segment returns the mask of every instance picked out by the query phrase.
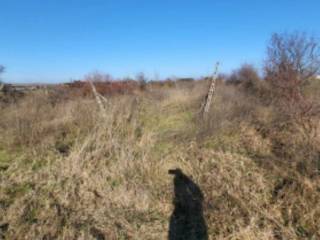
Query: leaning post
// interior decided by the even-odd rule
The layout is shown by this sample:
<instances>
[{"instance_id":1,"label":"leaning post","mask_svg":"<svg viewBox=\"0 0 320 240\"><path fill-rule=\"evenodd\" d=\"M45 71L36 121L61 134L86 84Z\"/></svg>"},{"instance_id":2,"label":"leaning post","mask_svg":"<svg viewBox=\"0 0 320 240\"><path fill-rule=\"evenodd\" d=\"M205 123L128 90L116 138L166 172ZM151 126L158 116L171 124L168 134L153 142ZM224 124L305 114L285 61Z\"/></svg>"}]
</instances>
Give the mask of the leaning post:
<instances>
[{"instance_id":1,"label":"leaning post","mask_svg":"<svg viewBox=\"0 0 320 240\"><path fill-rule=\"evenodd\" d=\"M215 66L215 70L213 75L211 81L210 87L205 99L204 104L202 111L202 117L205 119L208 114L210 110L210 107L214 97L216 90L216 83L218 76L219 62L217 62Z\"/></svg>"}]
</instances>

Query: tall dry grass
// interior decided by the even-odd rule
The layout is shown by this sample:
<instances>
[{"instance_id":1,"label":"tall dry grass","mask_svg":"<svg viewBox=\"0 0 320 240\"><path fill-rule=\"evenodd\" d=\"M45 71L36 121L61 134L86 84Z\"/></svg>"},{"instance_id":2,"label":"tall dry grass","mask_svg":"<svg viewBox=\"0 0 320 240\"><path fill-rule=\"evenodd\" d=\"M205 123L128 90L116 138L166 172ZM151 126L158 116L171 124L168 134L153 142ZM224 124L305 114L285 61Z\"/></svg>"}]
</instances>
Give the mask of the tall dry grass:
<instances>
[{"instance_id":1,"label":"tall dry grass","mask_svg":"<svg viewBox=\"0 0 320 240\"><path fill-rule=\"evenodd\" d=\"M152 92L108 97L103 103L105 112L101 113L94 98L74 98L52 102L52 96L39 92L30 95L20 101L1 108L0 134L0 238L7 239L167 239L169 221L173 208L173 184L167 170L179 167L198 184L204 195L204 215L207 223L209 239L320 239L319 177L310 177L287 165L278 163L285 159L274 152L274 122L276 117L272 107L261 104L256 98L245 94L235 87L219 83L208 123L199 122L197 118L206 87L205 82L199 82L190 88L173 87L169 89L153 88Z\"/></svg>"}]
</instances>

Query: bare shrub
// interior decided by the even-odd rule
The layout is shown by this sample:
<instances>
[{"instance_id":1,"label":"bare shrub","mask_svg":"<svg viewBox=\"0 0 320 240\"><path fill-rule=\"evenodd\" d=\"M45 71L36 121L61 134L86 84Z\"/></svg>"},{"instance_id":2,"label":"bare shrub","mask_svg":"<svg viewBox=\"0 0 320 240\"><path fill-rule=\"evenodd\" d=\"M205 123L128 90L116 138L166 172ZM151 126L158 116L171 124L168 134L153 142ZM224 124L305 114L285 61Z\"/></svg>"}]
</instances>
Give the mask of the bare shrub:
<instances>
[{"instance_id":1,"label":"bare shrub","mask_svg":"<svg viewBox=\"0 0 320 240\"><path fill-rule=\"evenodd\" d=\"M260 78L258 74L256 69L251 65L247 64L244 64L237 70L233 72L231 76L227 79L228 83L235 84L235 85L242 84L247 88L253 87L256 83L260 81Z\"/></svg>"},{"instance_id":2,"label":"bare shrub","mask_svg":"<svg viewBox=\"0 0 320 240\"><path fill-rule=\"evenodd\" d=\"M231 84L237 86L240 90L245 92L245 94L249 95L254 96L262 102L267 104L270 103L270 95L269 90L265 82L260 77L257 70L255 69L253 65L247 64L243 64L239 69L234 71L226 80L226 84Z\"/></svg>"},{"instance_id":3,"label":"bare shrub","mask_svg":"<svg viewBox=\"0 0 320 240\"><path fill-rule=\"evenodd\" d=\"M314 80L320 69L320 47L314 38L301 33L295 33L291 34L274 34L268 47L268 52L267 59L265 63L265 77L266 81L270 87L271 93L274 100L274 105L278 115L277 122L281 129L287 129L284 131L301 134L301 142L305 147L297 147L309 154L302 154L302 158L297 161L304 163L305 167L309 169L308 171L313 173L319 171L318 167L319 163L318 155L319 149L318 145L319 138L317 135L319 125L318 124L320 113L320 107L318 102L313 101L310 97L305 94L305 89ZM282 151L291 148L285 144L290 142L288 138L281 143L284 147ZM279 139L279 135L276 134L276 139Z\"/></svg>"},{"instance_id":4,"label":"bare shrub","mask_svg":"<svg viewBox=\"0 0 320 240\"><path fill-rule=\"evenodd\" d=\"M136 81L138 82L140 90L146 90L147 83L147 79L144 73L141 72L137 74L136 77Z\"/></svg>"},{"instance_id":5,"label":"bare shrub","mask_svg":"<svg viewBox=\"0 0 320 240\"><path fill-rule=\"evenodd\" d=\"M284 111L292 117L303 117L314 114L314 104L308 100L303 91L305 86L307 86L316 76L320 69L320 47L314 38L301 33L295 33L291 34L274 34L271 39L270 45L268 46L267 57L265 64L265 78L271 87L274 95L278 101L279 106L281 106L283 111Z\"/></svg>"}]
</instances>

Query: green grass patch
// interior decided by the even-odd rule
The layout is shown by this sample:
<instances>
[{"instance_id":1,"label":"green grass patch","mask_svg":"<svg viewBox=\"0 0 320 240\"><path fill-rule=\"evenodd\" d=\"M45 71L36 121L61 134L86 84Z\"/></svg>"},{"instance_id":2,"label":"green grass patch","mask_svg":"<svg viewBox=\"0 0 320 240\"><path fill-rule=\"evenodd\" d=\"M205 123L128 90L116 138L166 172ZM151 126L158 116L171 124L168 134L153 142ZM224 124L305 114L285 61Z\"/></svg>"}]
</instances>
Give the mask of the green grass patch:
<instances>
[{"instance_id":1,"label":"green grass patch","mask_svg":"<svg viewBox=\"0 0 320 240\"><path fill-rule=\"evenodd\" d=\"M0 171L3 171L8 169L9 168L12 157L10 154L9 154L4 150L0 150Z\"/></svg>"},{"instance_id":2,"label":"green grass patch","mask_svg":"<svg viewBox=\"0 0 320 240\"><path fill-rule=\"evenodd\" d=\"M5 191L8 196L12 199L23 196L24 195L33 189L33 185L30 183L22 183L18 184L15 184L7 187L6 191Z\"/></svg>"},{"instance_id":3,"label":"green grass patch","mask_svg":"<svg viewBox=\"0 0 320 240\"><path fill-rule=\"evenodd\" d=\"M244 154L246 153L246 149L242 146L241 145L241 136L236 134L230 134L221 134L220 135L209 138L204 142L204 147L208 149L212 149L226 152L230 152Z\"/></svg>"}]
</instances>

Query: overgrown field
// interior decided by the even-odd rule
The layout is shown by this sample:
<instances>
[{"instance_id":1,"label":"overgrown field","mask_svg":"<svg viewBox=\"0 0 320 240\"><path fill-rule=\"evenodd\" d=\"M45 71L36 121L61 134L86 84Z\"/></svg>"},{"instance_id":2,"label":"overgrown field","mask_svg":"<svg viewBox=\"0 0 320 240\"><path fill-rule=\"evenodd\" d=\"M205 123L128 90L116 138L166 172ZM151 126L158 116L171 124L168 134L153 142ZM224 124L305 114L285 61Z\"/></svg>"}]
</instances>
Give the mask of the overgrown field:
<instances>
[{"instance_id":1,"label":"overgrown field","mask_svg":"<svg viewBox=\"0 0 320 240\"><path fill-rule=\"evenodd\" d=\"M319 118L313 117L310 121L313 131L284 114L266 96L269 90L260 84L255 85L254 94L243 86L219 82L211 111L205 120L200 117L201 104L207 91L207 81L201 81L193 83L151 88L126 94L106 95L101 109L93 96L62 96L54 92L36 91L14 102L1 104L0 113L0 239L150 239L168 239L169 223L173 211L174 191L173 178L167 170L179 168L196 183L203 193L203 212L209 239L259 239L263 240L280 239L320 239L320 181ZM317 99L320 94L315 86L304 90L312 98Z\"/></svg>"}]
</instances>

